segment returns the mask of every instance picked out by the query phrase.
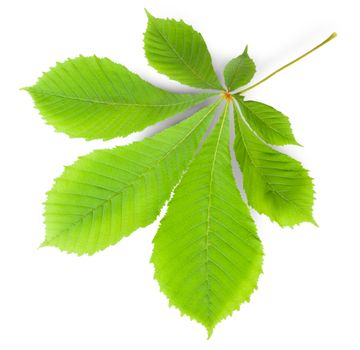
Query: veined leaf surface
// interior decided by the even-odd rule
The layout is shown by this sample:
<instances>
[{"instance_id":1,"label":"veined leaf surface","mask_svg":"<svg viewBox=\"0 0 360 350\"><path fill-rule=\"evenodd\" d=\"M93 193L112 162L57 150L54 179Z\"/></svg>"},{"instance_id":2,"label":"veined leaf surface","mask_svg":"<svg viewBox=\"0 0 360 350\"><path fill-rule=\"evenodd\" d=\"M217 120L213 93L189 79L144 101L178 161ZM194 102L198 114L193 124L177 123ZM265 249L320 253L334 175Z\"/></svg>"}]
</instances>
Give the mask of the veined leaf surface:
<instances>
[{"instance_id":1,"label":"veined leaf surface","mask_svg":"<svg viewBox=\"0 0 360 350\"><path fill-rule=\"evenodd\" d=\"M65 133L72 137L82 137L88 139L109 139L120 136L126 136L186 110L202 102L212 95L207 93L199 94L177 94L160 89L143 80L123 66L105 58L81 56L58 64L42 76L35 85L26 89L32 96L36 106L47 122L57 130Z\"/></svg>"},{"instance_id":2,"label":"veined leaf surface","mask_svg":"<svg viewBox=\"0 0 360 350\"><path fill-rule=\"evenodd\" d=\"M154 249L152 258L155 268L155 276L162 290L176 307L205 326L210 336L216 324L237 309L242 302L247 301L256 286L262 263L262 246L258 238L255 225L250 215L248 208L242 199L235 182L232 171L229 144L230 137L228 112L227 108L179 184L169 204L168 210L154 239Z\"/></svg>"},{"instance_id":3,"label":"veined leaf surface","mask_svg":"<svg viewBox=\"0 0 360 350\"><path fill-rule=\"evenodd\" d=\"M250 82L254 75L256 71L256 67L254 62L249 56L247 46L243 53L237 57L229 61L225 67L224 72L225 83L229 91L234 90Z\"/></svg>"},{"instance_id":4,"label":"veined leaf surface","mask_svg":"<svg viewBox=\"0 0 360 350\"><path fill-rule=\"evenodd\" d=\"M201 35L190 26L182 21L176 21L172 19L162 19L156 18L147 12L148 16L148 26L144 36L144 47L146 56L150 65L155 68L158 72L166 75L171 79L190 86L208 89L222 89L222 87L212 65L211 57L209 53L205 42Z\"/></svg>"},{"instance_id":5,"label":"veined leaf surface","mask_svg":"<svg viewBox=\"0 0 360 350\"><path fill-rule=\"evenodd\" d=\"M242 114L253 130L265 141L270 144L277 145L281 145L292 144L299 145L295 139L291 127L288 117L283 114L272 107L262 103L254 101L247 101L241 96L236 96L236 100L238 101Z\"/></svg>"},{"instance_id":6,"label":"veined leaf surface","mask_svg":"<svg viewBox=\"0 0 360 350\"><path fill-rule=\"evenodd\" d=\"M56 181L48 196L45 206L46 239L43 245L55 246L65 251L80 254L92 254L118 242L122 238L140 227L147 226L155 220L165 202L195 153L212 119L217 103L201 110L188 119L154 136L139 142L109 150L99 150L80 158L72 165L66 168L64 172Z\"/></svg>"},{"instance_id":7,"label":"veined leaf surface","mask_svg":"<svg viewBox=\"0 0 360 350\"><path fill-rule=\"evenodd\" d=\"M249 204L260 213L268 216L271 220L275 221L281 226L291 226L304 222L310 222L316 224L313 218L312 209L314 198L314 193L312 180L309 176L307 170L303 168L300 162L292 158L273 149L265 144L256 136L251 131L242 119L237 108L234 108L235 112L235 142L234 146L235 154L243 174L243 183Z\"/></svg>"},{"instance_id":8,"label":"veined leaf surface","mask_svg":"<svg viewBox=\"0 0 360 350\"><path fill-rule=\"evenodd\" d=\"M92 254L116 243L136 230L153 222L169 197L174 193L154 240L154 250L151 259L155 267L155 276L162 290L179 310L205 326L210 337L215 326L250 298L262 270L263 250L249 211L250 206L283 226L292 226L306 221L316 224L312 215L314 193L312 180L300 162L273 149L271 145L297 144L287 117L270 106L254 101L246 101L243 95L336 37L335 32L321 43L253 84L248 85L255 73L255 62L248 56L247 46L242 54L229 61L223 71L225 86L221 84L214 70L209 52L202 35L184 22L171 19L158 19L148 13L148 25L144 37L144 50L150 66L171 79L192 87L214 90L206 93L188 94L172 93L153 86L121 65L104 58L82 56L59 63L42 76L34 86L27 89L47 123L72 137L107 140L115 137L126 136L186 110L216 95L219 101L201 110L188 119L153 136L126 146L96 151L80 158L72 165L67 167L48 193L45 209L46 236L43 246L53 246L70 253ZM229 106L231 102L235 112L235 142L232 146L243 174L243 186L247 195L248 205L243 201L234 179L230 151ZM221 99L226 102L226 107L208 137L207 132Z\"/></svg>"}]
</instances>

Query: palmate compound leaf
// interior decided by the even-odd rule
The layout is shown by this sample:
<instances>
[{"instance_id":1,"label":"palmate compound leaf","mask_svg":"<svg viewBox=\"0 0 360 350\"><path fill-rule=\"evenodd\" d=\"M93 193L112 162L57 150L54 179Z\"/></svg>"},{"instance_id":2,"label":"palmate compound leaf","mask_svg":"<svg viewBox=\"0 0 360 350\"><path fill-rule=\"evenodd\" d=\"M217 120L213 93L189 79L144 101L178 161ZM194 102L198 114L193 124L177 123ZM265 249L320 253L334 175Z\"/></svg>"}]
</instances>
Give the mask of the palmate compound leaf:
<instances>
[{"instance_id":1,"label":"palmate compound leaf","mask_svg":"<svg viewBox=\"0 0 360 350\"><path fill-rule=\"evenodd\" d=\"M291 127L288 117L283 114L272 107L262 103L254 101L247 101L241 96L235 96L235 97L239 104L242 114L252 129L265 141L270 144L277 145L283 145L290 144L299 145L295 139Z\"/></svg>"},{"instance_id":2,"label":"palmate compound leaf","mask_svg":"<svg viewBox=\"0 0 360 350\"><path fill-rule=\"evenodd\" d=\"M254 62L249 56L247 46L243 53L237 57L229 61L225 67L224 72L225 83L229 91L232 91L250 82L254 75L256 71L256 67Z\"/></svg>"},{"instance_id":3,"label":"palmate compound leaf","mask_svg":"<svg viewBox=\"0 0 360 350\"><path fill-rule=\"evenodd\" d=\"M309 176L307 170L303 168L300 162L290 157L275 150L264 143L253 133L242 119L240 114L238 108L234 108L235 114L235 141L234 148L236 157L243 174L243 184L247 197L249 205L260 213L268 216L272 221L276 221L281 226L293 226L302 222L310 222L316 225L315 221L312 214L312 209L314 198L314 193L312 180Z\"/></svg>"},{"instance_id":4,"label":"palmate compound leaf","mask_svg":"<svg viewBox=\"0 0 360 350\"><path fill-rule=\"evenodd\" d=\"M105 58L81 56L58 64L42 76L34 86L25 89L31 94L36 106L48 124L54 126L57 131L63 132L72 137L82 137L88 139L109 139L120 136L126 136L186 110L206 100L211 94L207 93L197 94L181 94L169 92L156 87L140 78L123 66Z\"/></svg>"},{"instance_id":5,"label":"palmate compound leaf","mask_svg":"<svg viewBox=\"0 0 360 350\"><path fill-rule=\"evenodd\" d=\"M56 180L45 204L46 239L43 245L52 245L66 251L81 254L91 254L117 242L138 228L150 224L156 217L175 186L179 183L154 241L152 260L161 289L180 310L205 326L210 336L216 324L247 300L256 287L262 264L263 250L248 208L240 196L234 180L231 167L228 104L222 116L197 156L193 157L197 150L214 114L216 104L203 109L187 120L152 137L125 147L96 151L80 159L71 166ZM58 65L43 76L34 87L27 88L45 119L58 130L75 137L110 139L117 136L125 136L198 104L214 94L208 93L195 95L170 93L154 87L120 65L98 57L80 57ZM312 216L313 192L312 180L299 162L267 146L257 135L270 144L281 145L289 143L297 144L291 130L287 117L267 105L237 97L246 124L235 107L235 153L243 173L245 189L249 204L283 226L290 226L304 221L315 222ZM149 22L145 38L145 49L150 65L170 78L194 87L222 89L211 63L211 59L202 36L182 21L157 19L148 14ZM231 91L248 83L254 74L255 66L245 49L244 53L229 62L224 71L226 86ZM314 48L237 94L243 93L252 89L336 37L335 33ZM220 93L227 102L234 98L227 90Z\"/></svg>"},{"instance_id":6,"label":"palmate compound leaf","mask_svg":"<svg viewBox=\"0 0 360 350\"><path fill-rule=\"evenodd\" d=\"M210 336L216 324L237 309L242 302L247 301L256 287L262 264L263 250L248 208L242 199L235 182L232 171L229 143L230 139L228 110L227 106L220 119L180 182L169 204L167 213L161 222L160 227L154 239L154 251L151 259L155 267L155 277L159 282L161 290L168 296L170 303L206 327Z\"/></svg>"},{"instance_id":7,"label":"palmate compound leaf","mask_svg":"<svg viewBox=\"0 0 360 350\"><path fill-rule=\"evenodd\" d=\"M78 159L74 164L66 168L64 172L56 181L49 193L45 205L46 239L42 246L54 246L71 253L84 254L92 254L118 242L122 238L128 235L139 227L147 226L155 220L165 202L195 153L211 121L218 102L201 110L186 120L154 136L127 146L117 147L110 150L98 150Z\"/></svg>"},{"instance_id":8,"label":"palmate compound leaf","mask_svg":"<svg viewBox=\"0 0 360 350\"><path fill-rule=\"evenodd\" d=\"M190 26L182 21L176 21L172 19L162 19L156 18L147 12L148 18L148 24L147 29L144 35L144 47L146 56L150 65L160 73L166 75L171 79L190 86L195 87L209 89L222 89L222 87L212 65L212 61L205 42L201 35Z\"/></svg>"}]
</instances>

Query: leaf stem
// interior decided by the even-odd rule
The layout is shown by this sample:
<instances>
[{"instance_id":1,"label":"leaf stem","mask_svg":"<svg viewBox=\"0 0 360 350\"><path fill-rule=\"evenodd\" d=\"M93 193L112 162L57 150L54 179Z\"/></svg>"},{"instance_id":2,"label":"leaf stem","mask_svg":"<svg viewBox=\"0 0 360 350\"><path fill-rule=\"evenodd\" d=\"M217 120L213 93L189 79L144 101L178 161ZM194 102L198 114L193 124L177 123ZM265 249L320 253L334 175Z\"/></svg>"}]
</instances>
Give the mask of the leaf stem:
<instances>
[{"instance_id":1,"label":"leaf stem","mask_svg":"<svg viewBox=\"0 0 360 350\"><path fill-rule=\"evenodd\" d=\"M308 55L324 45L333 39L337 36L337 32L334 32L325 40L318 45L313 48L302 55L283 66L278 69L258 82L240 91L235 93L235 94L239 94L239 95L252 89L261 84L270 78L284 69L290 66Z\"/></svg>"}]
</instances>

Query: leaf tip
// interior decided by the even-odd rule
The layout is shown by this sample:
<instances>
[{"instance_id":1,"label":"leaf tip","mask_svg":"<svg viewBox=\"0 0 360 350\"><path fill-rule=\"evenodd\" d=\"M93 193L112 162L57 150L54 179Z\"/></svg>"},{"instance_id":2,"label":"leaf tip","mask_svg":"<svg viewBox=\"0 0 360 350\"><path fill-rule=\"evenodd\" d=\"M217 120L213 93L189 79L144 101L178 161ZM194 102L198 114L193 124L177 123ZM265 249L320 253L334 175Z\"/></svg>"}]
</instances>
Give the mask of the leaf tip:
<instances>
[{"instance_id":1,"label":"leaf tip","mask_svg":"<svg viewBox=\"0 0 360 350\"><path fill-rule=\"evenodd\" d=\"M38 247L38 249L39 249L50 246L49 242L45 239Z\"/></svg>"},{"instance_id":2,"label":"leaf tip","mask_svg":"<svg viewBox=\"0 0 360 350\"><path fill-rule=\"evenodd\" d=\"M312 223L315 227L319 228L319 224L317 223L313 217L312 217L310 221L310 223Z\"/></svg>"},{"instance_id":3,"label":"leaf tip","mask_svg":"<svg viewBox=\"0 0 360 350\"><path fill-rule=\"evenodd\" d=\"M30 92L31 88L32 87L22 87L18 90L23 91Z\"/></svg>"},{"instance_id":4,"label":"leaf tip","mask_svg":"<svg viewBox=\"0 0 360 350\"><path fill-rule=\"evenodd\" d=\"M213 323L207 324L202 324L205 326L207 333L207 340L209 340L212 336L215 328L217 324L217 322Z\"/></svg>"},{"instance_id":5,"label":"leaf tip","mask_svg":"<svg viewBox=\"0 0 360 350\"><path fill-rule=\"evenodd\" d=\"M212 327L206 327L208 336L207 339L208 341L210 339L213 333L213 329L215 328Z\"/></svg>"},{"instance_id":6,"label":"leaf tip","mask_svg":"<svg viewBox=\"0 0 360 350\"><path fill-rule=\"evenodd\" d=\"M150 12L145 8L144 9L144 10L149 20L154 18L154 16L152 16Z\"/></svg>"},{"instance_id":7,"label":"leaf tip","mask_svg":"<svg viewBox=\"0 0 360 350\"><path fill-rule=\"evenodd\" d=\"M212 336L217 325L221 320L212 320L208 318L205 320L206 319L201 320L195 319L194 320L198 322L203 326L204 326L207 332L207 340L209 340ZM189 318L193 319L192 317Z\"/></svg>"}]
</instances>

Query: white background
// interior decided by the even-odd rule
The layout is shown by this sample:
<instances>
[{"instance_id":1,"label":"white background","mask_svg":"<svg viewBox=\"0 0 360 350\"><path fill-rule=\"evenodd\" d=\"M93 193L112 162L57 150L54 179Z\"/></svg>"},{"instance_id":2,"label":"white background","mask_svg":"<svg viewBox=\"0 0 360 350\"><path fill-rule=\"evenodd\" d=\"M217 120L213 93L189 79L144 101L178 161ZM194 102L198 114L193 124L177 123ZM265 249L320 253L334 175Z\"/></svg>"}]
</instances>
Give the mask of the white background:
<instances>
[{"instance_id":1,"label":"white background","mask_svg":"<svg viewBox=\"0 0 360 350\"><path fill-rule=\"evenodd\" d=\"M0 114L1 189L0 282L0 348L5 350L22 349L52 350L113 349L278 349L348 349L360 349L359 256L360 243L359 204L359 69L360 63L357 1L274 0L194 1L180 0L144 1L67 1L12 1L0 2ZM18 88L34 84L38 76L57 62L80 54L106 56L126 66L159 86L181 91L190 90L158 74L148 66L143 51L142 34L146 27L145 7L157 17L182 18L202 33L214 58L214 64L219 73L228 60L241 52L246 44L258 67L257 80L309 49L336 30L340 36L320 50L253 90L246 96L272 105L289 115L297 138L304 148L287 147L288 152L304 163L315 179L317 198L313 212L321 228L306 223L293 229L282 229L264 216L254 214L265 249L264 273L250 303L242 306L240 311L218 325L209 342L203 327L183 316L174 308L168 308L166 297L160 293L149 260L157 224L139 230L119 244L91 257L69 255L52 248L36 249L43 239L42 204L54 178L62 172L63 165L71 164L78 156L105 145L101 142L87 142L55 132L41 120L28 95ZM138 134L125 140L114 140L110 144L122 144L143 136Z\"/></svg>"}]
</instances>

